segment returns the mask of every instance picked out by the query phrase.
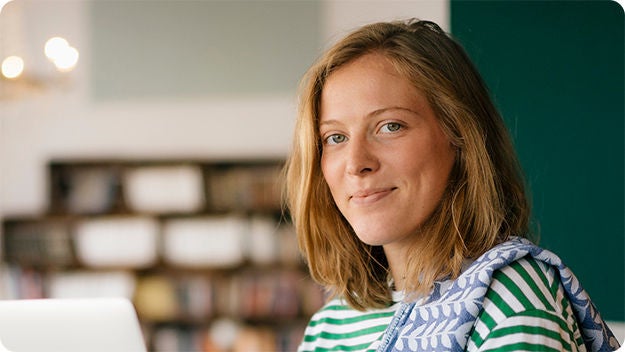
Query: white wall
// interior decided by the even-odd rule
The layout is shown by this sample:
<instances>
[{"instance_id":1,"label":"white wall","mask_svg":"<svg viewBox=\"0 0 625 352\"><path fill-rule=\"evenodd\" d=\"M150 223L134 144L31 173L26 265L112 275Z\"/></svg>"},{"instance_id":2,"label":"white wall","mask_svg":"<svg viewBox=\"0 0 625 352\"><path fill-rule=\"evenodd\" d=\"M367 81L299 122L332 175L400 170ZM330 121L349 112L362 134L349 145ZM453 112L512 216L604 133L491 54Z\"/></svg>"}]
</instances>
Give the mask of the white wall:
<instances>
[{"instance_id":1,"label":"white wall","mask_svg":"<svg viewBox=\"0 0 625 352\"><path fill-rule=\"evenodd\" d=\"M42 58L40 49L48 36L61 35L81 52L79 66L71 75L70 85L55 87L31 94L20 100L8 101L0 99L0 218L13 215L42 213L46 211L48 197L46 167L52 158L202 158L240 156L286 156L289 147L295 113L295 92L280 94L260 94L252 96L214 96L116 101L92 101L89 90L92 85L89 76L91 59L90 44L89 0L15 0L10 5L16 12L14 26L22 33L16 45L28 57ZM375 3L364 2L369 11L360 11L357 16L349 10L362 5L355 3L327 3L328 23L323 32L327 38L353 24L356 19L382 19L386 16L403 17L410 10L426 8L446 21L447 17L444 2L431 3L408 1L393 3L379 1ZM36 73L42 75L53 74L44 58L35 63L45 68ZM0 13L0 54L7 35ZM384 8L383 14L373 10L377 7Z\"/></svg>"},{"instance_id":2,"label":"white wall","mask_svg":"<svg viewBox=\"0 0 625 352\"><path fill-rule=\"evenodd\" d=\"M80 50L81 55L78 68L71 74L71 84L67 87L53 88L12 101L0 101L0 216L45 212L47 204L46 164L50 159L73 157L80 158L103 157L140 158L258 156L286 156L289 148L295 108L295 92L281 95L236 96L215 98L209 96L198 98L97 103L88 99L90 52L87 1L16 0L7 6L19 8L22 35L19 42L27 51L36 52L49 35L62 35ZM444 1L327 1L323 3L323 35L327 46L355 27L368 22L413 17L433 20L445 28L449 27L448 3ZM206 116L220 116L217 123ZM40 74L51 74L50 70Z\"/></svg>"}]
</instances>

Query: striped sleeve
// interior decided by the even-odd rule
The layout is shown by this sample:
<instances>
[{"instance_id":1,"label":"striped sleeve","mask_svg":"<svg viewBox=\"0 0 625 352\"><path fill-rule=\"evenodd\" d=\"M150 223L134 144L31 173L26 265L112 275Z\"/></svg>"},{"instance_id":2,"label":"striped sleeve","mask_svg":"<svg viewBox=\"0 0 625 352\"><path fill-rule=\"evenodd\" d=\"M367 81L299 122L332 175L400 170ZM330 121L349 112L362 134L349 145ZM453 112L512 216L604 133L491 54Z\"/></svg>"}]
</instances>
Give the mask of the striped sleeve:
<instances>
[{"instance_id":1,"label":"striped sleeve","mask_svg":"<svg viewBox=\"0 0 625 352\"><path fill-rule=\"evenodd\" d=\"M302 352L307 351L375 351L386 328L390 322L396 309L397 304L384 309L371 310L362 312L352 308L341 299L333 299L312 317L306 329L303 340L299 347L298 351Z\"/></svg>"},{"instance_id":2,"label":"striped sleeve","mask_svg":"<svg viewBox=\"0 0 625 352\"><path fill-rule=\"evenodd\" d=\"M569 302L564 295L564 291L555 270L543 263L530 258L524 258L495 272L490 287L486 294L482 311L479 315L469 339L467 351L586 351L583 341Z\"/></svg>"}]
</instances>

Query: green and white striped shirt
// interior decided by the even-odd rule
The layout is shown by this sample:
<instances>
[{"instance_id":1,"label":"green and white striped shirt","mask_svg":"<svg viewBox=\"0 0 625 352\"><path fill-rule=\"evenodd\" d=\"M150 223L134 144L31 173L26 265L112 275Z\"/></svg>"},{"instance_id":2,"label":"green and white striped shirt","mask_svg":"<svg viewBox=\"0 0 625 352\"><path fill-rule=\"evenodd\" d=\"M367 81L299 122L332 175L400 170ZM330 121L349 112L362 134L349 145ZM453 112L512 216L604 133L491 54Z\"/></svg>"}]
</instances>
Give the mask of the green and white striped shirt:
<instances>
[{"instance_id":1,"label":"green and white striped shirt","mask_svg":"<svg viewBox=\"0 0 625 352\"><path fill-rule=\"evenodd\" d=\"M523 350L546 351L586 351L583 340L569 301L565 296L559 278L554 269L539 261L523 258L494 273L492 282L486 294L482 311L479 315L469 339L467 351L514 351Z\"/></svg>"},{"instance_id":2,"label":"green and white striped shirt","mask_svg":"<svg viewBox=\"0 0 625 352\"><path fill-rule=\"evenodd\" d=\"M370 310L363 312L351 308L343 299L335 298L329 302L314 315L308 325L299 351L375 351L380 343L380 339L389 324L403 297L400 292L393 292L393 304L383 309Z\"/></svg>"},{"instance_id":3,"label":"green and white striped shirt","mask_svg":"<svg viewBox=\"0 0 625 352\"><path fill-rule=\"evenodd\" d=\"M585 347L570 305L564 294L559 278L554 269L536 260L523 258L493 273L493 280L486 294L483 307L469 336L467 351L513 351L523 350L546 351L586 351ZM375 351L401 300L400 293L394 293L393 298L394 304L387 308L361 312L353 309L340 299L335 299L329 302L313 316L298 351Z\"/></svg>"}]
</instances>

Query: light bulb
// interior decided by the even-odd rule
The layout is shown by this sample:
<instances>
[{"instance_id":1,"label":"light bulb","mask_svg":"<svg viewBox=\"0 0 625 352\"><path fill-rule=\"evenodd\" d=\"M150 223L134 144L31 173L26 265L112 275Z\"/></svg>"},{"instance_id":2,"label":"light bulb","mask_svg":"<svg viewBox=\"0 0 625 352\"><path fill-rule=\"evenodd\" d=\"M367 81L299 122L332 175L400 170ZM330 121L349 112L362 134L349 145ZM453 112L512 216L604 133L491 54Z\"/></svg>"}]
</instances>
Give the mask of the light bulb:
<instances>
[{"instance_id":1,"label":"light bulb","mask_svg":"<svg viewBox=\"0 0 625 352\"><path fill-rule=\"evenodd\" d=\"M19 77L22 73L24 69L24 63L23 59L17 56L9 56L3 60L1 68L2 73L6 78L13 79Z\"/></svg>"},{"instance_id":2,"label":"light bulb","mask_svg":"<svg viewBox=\"0 0 625 352\"><path fill-rule=\"evenodd\" d=\"M51 37L46 43L44 47L44 52L47 58L53 61L55 61L58 57L63 55L64 51L70 46L66 39L59 37Z\"/></svg>"},{"instance_id":3,"label":"light bulb","mask_svg":"<svg viewBox=\"0 0 625 352\"><path fill-rule=\"evenodd\" d=\"M54 59L54 63L58 70L64 72L72 70L76 65L79 58L79 52L73 47L66 47L63 52Z\"/></svg>"}]
</instances>

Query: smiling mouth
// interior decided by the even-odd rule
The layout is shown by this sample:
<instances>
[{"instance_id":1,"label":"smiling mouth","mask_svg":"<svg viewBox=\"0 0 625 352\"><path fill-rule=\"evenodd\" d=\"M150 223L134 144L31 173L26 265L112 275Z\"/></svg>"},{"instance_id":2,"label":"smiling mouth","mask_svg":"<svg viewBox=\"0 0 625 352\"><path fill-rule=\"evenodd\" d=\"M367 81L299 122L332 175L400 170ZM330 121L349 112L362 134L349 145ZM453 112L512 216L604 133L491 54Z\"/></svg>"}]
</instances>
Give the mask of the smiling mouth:
<instances>
[{"instance_id":1,"label":"smiling mouth","mask_svg":"<svg viewBox=\"0 0 625 352\"><path fill-rule=\"evenodd\" d=\"M384 198L393 192L398 187L392 187L390 188L386 188L365 190L354 193L349 198L350 201L356 204L370 204Z\"/></svg>"}]
</instances>

